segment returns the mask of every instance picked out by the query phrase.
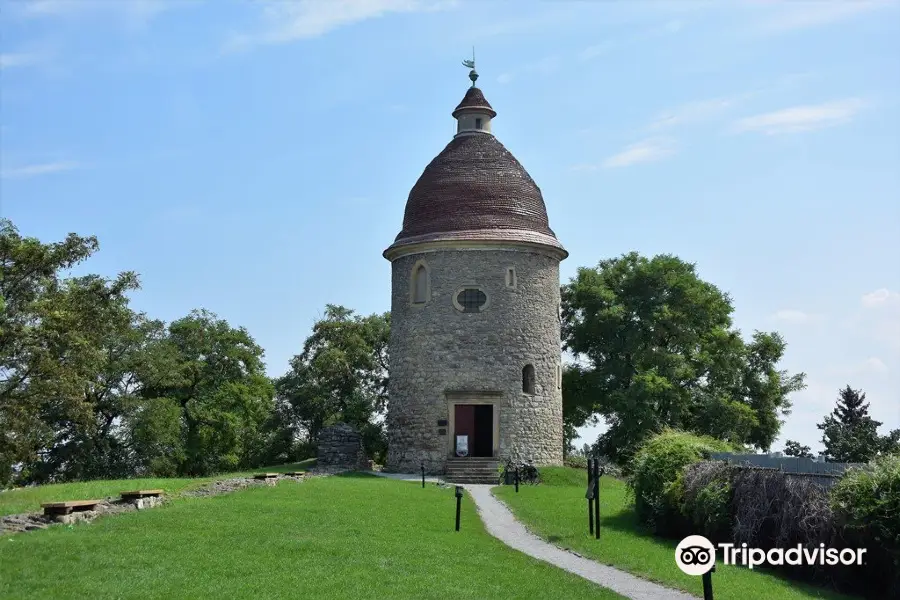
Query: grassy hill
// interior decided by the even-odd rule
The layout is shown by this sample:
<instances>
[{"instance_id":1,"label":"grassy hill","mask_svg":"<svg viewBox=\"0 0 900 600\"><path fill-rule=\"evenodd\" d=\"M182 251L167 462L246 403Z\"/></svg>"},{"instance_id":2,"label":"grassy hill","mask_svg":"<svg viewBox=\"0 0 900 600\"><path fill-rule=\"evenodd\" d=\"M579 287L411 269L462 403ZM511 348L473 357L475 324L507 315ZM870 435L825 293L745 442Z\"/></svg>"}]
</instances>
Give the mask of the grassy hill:
<instances>
[{"instance_id":1,"label":"grassy hill","mask_svg":"<svg viewBox=\"0 0 900 600\"><path fill-rule=\"evenodd\" d=\"M586 471L567 468L542 468L541 473L544 483L539 486L521 486L518 495L511 485L493 489L495 495L506 503L531 531L559 546L573 550L585 556L668 586L702 596L702 578L689 576L681 572L674 560L674 552L677 542L656 537L645 530L636 518L628 488L623 481L607 477L602 478L600 487L601 527L600 540L593 539L588 530L586 491ZM723 565L720 560L713 576L715 597L731 600L806 600L814 598L847 599L851 597L784 579L757 569L753 571L732 565Z\"/></svg>"},{"instance_id":2,"label":"grassy hill","mask_svg":"<svg viewBox=\"0 0 900 600\"><path fill-rule=\"evenodd\" d=\"M464 499L461 532L454 532L455 502L453 490L365 476L337 476L251 489L209 498L184 498L155 509L124 514L74 526L59 526L0 539L0 597L17 599L98 598L136 599L169 598L392 598L477 599L492 598L553 599L612 599L620 596L573 575L509 549L484 531L471 500Z\"/></svg>"},{"instance_id":3,"label":"grassy hill","mask_svg":"<svg viewBox=\"0 0 900 600\"><path fill-rule=\"evenodd\" d=\"M0 516L29 512L40 512L40 503L57 501L102 499L108 497L118 497L119 492L138 489L163 489L167 496L173 496L183 491L196 488L210 482L226 478L248 476L258 472L277 472L304 471L315 464L315 458L300 462L263 468L256 471L239 472L199 478L142 478L65 483L19 488L0 492Z\"/></svg>"}]
</instances>

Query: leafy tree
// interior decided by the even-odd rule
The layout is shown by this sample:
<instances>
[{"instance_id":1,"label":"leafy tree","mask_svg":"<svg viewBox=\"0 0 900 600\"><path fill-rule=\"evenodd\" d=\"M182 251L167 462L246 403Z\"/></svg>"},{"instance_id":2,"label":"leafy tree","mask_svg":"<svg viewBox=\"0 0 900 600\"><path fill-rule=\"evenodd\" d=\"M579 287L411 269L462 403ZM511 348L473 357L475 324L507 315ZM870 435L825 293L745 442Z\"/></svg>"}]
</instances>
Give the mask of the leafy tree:
<instances>
[{"instance_id":1,"label":"leafy tree","mask_svg":"<svg viewBox=\"0 0 900 600\"><path fill-rule=\"evenodd\" d=\"M790 411L789 393L803 388L804 374L791 375L777 368L787 346L777 333L755 332L750 342L745 342L731 324L732 303L727 295L698 277L695 266L667 254L648 259L632 253L600 262L597 268L580 268L575 278L563 288L563 345L575 355L581 366L568 367L564 381L564 421L567 428L580 427L598 414L606 419L609 429L598 439L596 451L621 462L628 459L647 436L671 427L711 436L733 443L769 448L777 435L781 417Z\"/></svg>"},{"instance_id":2,"label":"leafy tree","mask_svg":"<svg viewBox=\"0 0 900 600\"><path fill-rule=\"evenodd\" d=\"M312 335L305 341L303 351L291 360L289 371L275 382L279 398L292 406L298 436L304 434L314 443L323 427L342 421L352 425L362 432L370 455L382 451L383 431L372 421L376 415L383 413L387 399L389 314L361 317L345 307L328 304L323 318L314 324Z\"/></svg>"},{"instance_id":3,"label":"leafy tree","mask_svg":"<svg viewBox=\"0 0 900 600\"><path fill-rule=\"evenodd\" d=\"M166 399L179 405L182 425L183 449L170 442L166 447L167 452L154 457L158 465L174 464L182 453L184 458L179 470L182 474L198 475L237 468L254 466L263 452L264 439L261 435L262 426L269 419L273 409L273 386L264 373L263 351L244 328L234 328L210 311L196 310L189 315L170 324L167 337L153 349L157 365L168 365L159 371L155 380L142 390L144 398L151 403ZM150 408L148 414L141 413L139 432L164 431L170 440L173 424L170 401ZM152 439L145 436L136 438L148 441Z\"/></svg>"},{"instance_id":4,"label":"leafy tree","mask_svg":"<svg viewBox=\"0 0 900 600\"><path fill-rule=\"evenodd\" d=\"M135 460L135 475L153 475L163 477L173 477L179 474L186 458L182 433L182 407L176 400L168 398L146 398L136 402L128 418L126 435Z\"/></svg>"},{"instance_id":5,"label":"leafy tree","mask_svg":"<svg viewBox=\"0 0 900 600\"><path fill-rule=\"evenodd\" d=\"M785 445L784 454L787 456L791 456L805 458L813 458L813 455L809 446L803 445L796 441L792 440L786 440Z\"/></svg>"},{"instance_id":6,"label":"leafy tree","mask_svg":"<svg viewBox=\"0 0 900 600\"><path fill-rule=\"evenodd\" d=\"M69 351L69 356L78 356L80 369L72 376L79 392L68 402L60 395L43 399L40 414L42 422L54 431L52 440L41 452L40 460L28 466L31 479L39 481L127 477L133 469L131 453L120 431L122 420L142 388L142 377L147 371L147 346L164 333L164 325L129 309L126 293L139 287L134 273L124 273L111 282L95 275L66 280L57 294L49 294L55 310L53 319L62 321L60 328L77 336L77 351Z\"/></svg>"},{"instance_id":7,"label":"leafy tree","mask_svg":"<svg viewBox=\"0 0 900 600\"><path fill-rule=\"evenodd\" d=\"M825 447L826 459L836 462L867 462L879 454L896 451L900 437L900 430L895 430L883 437L878 434L878 429L882 423L874 420L868 413L869 403L865 402L865 393L860 390L854 390L848 385L840 390L835 409L817 426L823 433L822 441Z\"/></svg>"},{"instance_id":8,"label":"leafy tree","mask_svg":"<svg viewBox=\"0 0 900 600\"><path fill-rule=\"evenodd\" d=\"M576 428L587 425L595 425L599 422L594 410L594 398L593 391L590 385L590 371L576 364L564 366L562 383L564 408L563 415L563 426L564 448L566 456L574 450L574 440L579 438Z\"/></svg>"},{"instance_id":9,"label":"leafy tree","mask_svg":"<svg viewBox=\"0 0 900 600\"><path fill-rule=\"evenodd\" d=\"M9 482L17 465L36 463L42 450L51 446L56 432L51 424L42 419L42 412L53 411L77 419L86 415L78 401L81 384L90 371L91 353L82 324L84 319L59 302L64 299L72 300L74 294L64 289L60 274L89 257L98 247L96 238L71 234L61 242L45 244L34 238L22 237L10 220L0 218L0 372L0 485Z\"/></svg>"},{"instance_id":10,"label":"leafy tree","mask_svg":"<svg viewBox=\"0 0 900 600\"><path fill-rule=\"evenodd\" d=\"M126 476L137 474L198 474L244 466L254 466L271 457L285 434L273 405L274 387L264 373L261 349L244 329L235 329L208 311L196 311L168 326L130 309L128 294L139 287L137 275L127 271L110 280L96 275L64 278L63 274L98 250L97 239L70 234L63 242L45 244L36 239L23 237L9 220L0 220L0 486L16 477L21 483Z\"/></svg>"}]
</instances>

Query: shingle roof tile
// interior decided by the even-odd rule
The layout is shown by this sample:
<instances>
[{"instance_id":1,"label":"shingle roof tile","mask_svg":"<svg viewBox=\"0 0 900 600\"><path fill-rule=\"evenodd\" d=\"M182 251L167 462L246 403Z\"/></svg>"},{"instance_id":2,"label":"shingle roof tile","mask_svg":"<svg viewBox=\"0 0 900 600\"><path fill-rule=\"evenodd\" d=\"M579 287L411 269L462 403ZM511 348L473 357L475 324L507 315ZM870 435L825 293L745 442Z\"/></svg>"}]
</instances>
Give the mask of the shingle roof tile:
<instances>
[{"instance_id":1,"label":"shingle roof tile","mask_svg":"<svg viewBox=\"0 0 900 600\"><path fill-rule=\"evenodd\" d=\"M428 165L410 192L406 205L402 231L398 234L392 247L432 240L454 239L528 241L562 248L549 224L545 205L540 189L515 157L490 133L474 132L466 135L457 135ZM472 87L456 109L478 106L490 107L480 90Z\"/></svg>"}]
</instances>

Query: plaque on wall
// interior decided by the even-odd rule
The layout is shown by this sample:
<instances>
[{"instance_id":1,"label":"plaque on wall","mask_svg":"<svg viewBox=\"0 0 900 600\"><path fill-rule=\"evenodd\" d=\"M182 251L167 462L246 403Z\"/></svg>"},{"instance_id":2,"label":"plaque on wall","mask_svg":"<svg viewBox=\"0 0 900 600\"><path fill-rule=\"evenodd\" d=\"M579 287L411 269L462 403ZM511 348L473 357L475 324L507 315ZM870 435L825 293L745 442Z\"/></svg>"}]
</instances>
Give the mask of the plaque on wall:
<instances>
[{"instance_id":1,"label":"plaque on wall","mask_svg":"<svg viewBox=\"0 0 900 600\"><path fill-rule=\"evenodd\" d=\"M447 430L445 428L441 428L439 429L438 430L438 435L445 435L447 434Z\"/></svg>"},{"instance_id":2,"label":"plaque on wall","mask_svg":"<svg viewBox=\"0 0 900 600\"><path fill-rule=\"evenodd\" d=\"M448 420L446 419L440 419L437 421L437 425L440 427L444 427L448 426Z\"/></svg>"}]
</instances>

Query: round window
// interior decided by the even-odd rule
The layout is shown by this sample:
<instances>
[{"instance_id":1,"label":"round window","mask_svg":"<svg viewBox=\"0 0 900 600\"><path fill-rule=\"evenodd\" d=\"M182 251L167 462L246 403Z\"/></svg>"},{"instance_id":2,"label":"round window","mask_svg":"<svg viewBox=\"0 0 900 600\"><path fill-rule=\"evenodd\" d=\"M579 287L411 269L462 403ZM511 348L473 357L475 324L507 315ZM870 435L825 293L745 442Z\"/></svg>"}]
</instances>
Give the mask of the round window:
<instances>
[{"instance_id":1,"label":"round window","mask_svg":"<svg viewBox=\"0 0 900 600\"><path fill-rule=\"evenodd\" d=\"M487 302L487 296L483 291L477 288L465 288L457 293L455 300L456 307L463 312L470 313L476 313L481 311Z\"/></svg>"}]
</instances>

